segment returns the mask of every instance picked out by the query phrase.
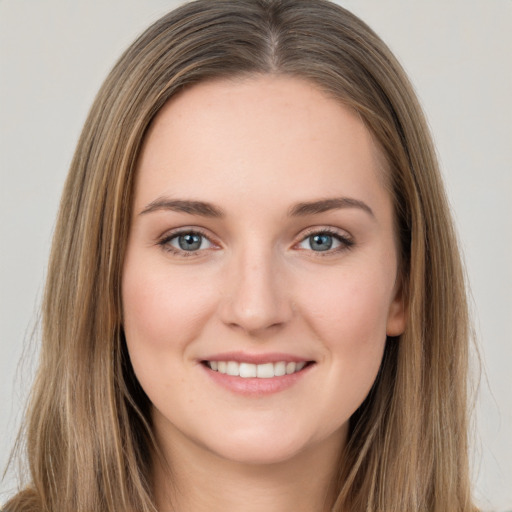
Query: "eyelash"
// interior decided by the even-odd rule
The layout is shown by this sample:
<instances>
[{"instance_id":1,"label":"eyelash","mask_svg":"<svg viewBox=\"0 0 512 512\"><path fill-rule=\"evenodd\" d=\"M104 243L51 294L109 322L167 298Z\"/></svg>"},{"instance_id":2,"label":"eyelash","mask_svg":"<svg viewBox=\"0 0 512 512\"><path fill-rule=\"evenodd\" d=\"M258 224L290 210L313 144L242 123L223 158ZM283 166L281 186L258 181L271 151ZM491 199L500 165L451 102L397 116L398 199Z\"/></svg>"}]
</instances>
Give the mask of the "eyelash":
<instances>
[{"instance_id":1,"label":"eyelash","mask_svg":"<svg viewBox=\"0 0 512 512\"><path fill-rule=\"evenodd\" d=\"M313 253L317 256L322 257L328 257L351 249L355 244L352 238L340 234L337 230L330 228L310 228L293 247L295 247L305 241L309 238L316 235L329 235L339 242L340 246L334 249L330 249L323 251L318 251L308 250L308 252ZM199 249L195 251L189 251L178 249L169 244L171 241L180 236L187 235L196 235L205 238L211 244L218 247L218 244L215 244L206 233L199 229L195 228L189 229L181 229L168 233L157 242L157 245L161 246L163 250L172 254L182 257L196 257L202 252L208 249Z\"/></svg>"},{"instance_id":2,"label":"eyelash","mask_svg":"<svg viewBox=\"0 0 512 512\"><path fill-rule=\"evenodd\" d=\"M340 246L334 249L329 249L325 251L316 251L310 250L307 252L313 253L317 256L322 257L329 257L351 249L355 244L354 240L349 236L340 234L340 232L332 228L310 228L302 237L300 241L295 246L302 243L312 236L319 235L328 235L337 240L340 244Z\"/></svg>"},{"instance_id":3,"label":"eyelash","mask_svg":"<svg viewBox=\"0 0 512 512\"><path fill-rule=\"evenodd\" d=\"M204 232L197 228L192 228L190 229L180 229L166 234L162 239L158 241L158 245L162 247L163 250L172 254L182 257L191 257L198 256L198 254L205 250L190 251L182 250L176 248L169 244L174 239L184 235L197 235L209 241L213 246L217 245Z\"/></svg>"}]
</instances>

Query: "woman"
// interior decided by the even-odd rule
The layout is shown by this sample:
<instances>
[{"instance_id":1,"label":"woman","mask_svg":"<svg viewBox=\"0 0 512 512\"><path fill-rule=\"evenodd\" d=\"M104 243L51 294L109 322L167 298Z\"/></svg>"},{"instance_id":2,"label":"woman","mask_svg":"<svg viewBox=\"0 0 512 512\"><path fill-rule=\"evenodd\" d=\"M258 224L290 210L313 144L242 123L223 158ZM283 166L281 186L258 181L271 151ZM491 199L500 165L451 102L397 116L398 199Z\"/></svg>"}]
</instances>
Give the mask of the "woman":
<instances>
[{"instance_id":1,"label":"woman","mask_svg":"<svg viewBox=\"0 0 512 512\"><path fill-rule=\"evenodd\" d=\"M7 510L134 510L260 510L411 511L472 510L468 475L466 390L468 323L463 277L454 233L428 130L408 80L389 50L365 24L343 9L324 1L196 1L175 10L147 30L124 54L103 85L84 128L66 184L54 240L44 304L42 356L26 427L31 484L5 506Z\"/></svg>"}]
</instances>

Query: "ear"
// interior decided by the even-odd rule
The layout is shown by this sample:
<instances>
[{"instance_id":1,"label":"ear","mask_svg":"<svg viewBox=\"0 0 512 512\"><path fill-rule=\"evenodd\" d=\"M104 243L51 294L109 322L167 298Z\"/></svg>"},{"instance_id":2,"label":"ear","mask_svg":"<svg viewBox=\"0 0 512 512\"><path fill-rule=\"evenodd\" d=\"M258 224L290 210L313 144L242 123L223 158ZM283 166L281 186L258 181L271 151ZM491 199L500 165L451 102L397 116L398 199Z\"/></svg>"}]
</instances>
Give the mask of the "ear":
<instances>
[{"instance_id":1,"label":"ear","mask_svg":"<svg viewBox=\"0 0 512 512\"><path fill-rule=\"evenodd\" d=\"M405 300L402 286L400 280L398 280L396 286L395 295L389 307L386 329L387 336L395 337L401 335L405 331L406 323L406 311Z\"/></svg>"}]
</instances>

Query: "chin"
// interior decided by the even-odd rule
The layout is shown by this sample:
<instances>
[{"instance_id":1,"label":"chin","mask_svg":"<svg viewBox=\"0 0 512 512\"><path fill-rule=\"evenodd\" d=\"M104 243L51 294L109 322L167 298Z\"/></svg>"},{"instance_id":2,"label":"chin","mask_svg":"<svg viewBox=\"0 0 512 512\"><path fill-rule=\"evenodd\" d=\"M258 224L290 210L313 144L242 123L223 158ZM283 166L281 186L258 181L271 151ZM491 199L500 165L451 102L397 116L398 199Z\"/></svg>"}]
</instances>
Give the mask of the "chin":
<instances>
[{"instance_id":1,"label":"chin","mask_svg":"<svg viewBox=\"0 0 512 512\"><path fill-rule=\"evenodd\" d=\"M328 438L336 439L338 445L341 441L337 434L330 436L325 432L321 434L312 432L294 430L288 425L281 425L271 429L262 429L260 424L260 428L249 428L231 429L228 436L224 435L208 435L209 441L205 445L210 451L223 459L242 464L255 465L264 465L284 463L298 459L311 450L316 450L322 443L329 442Z\"/></svg>"},{"instance_id":2,"label":"chin","mask_svg":"<svg viewBox=\"0 0 512 512\"><path fill-rule=\"evenodd\" d=\"M209 448L218 456L224 459L241 464L252 465L266 465L283 463L292 460L300 455L306 448L303 443L295 442L287 440L268 442L263 443L257 440L241 439L238 443L237 439L233 439L224 445Z\"/></svg>"}]
</instances>

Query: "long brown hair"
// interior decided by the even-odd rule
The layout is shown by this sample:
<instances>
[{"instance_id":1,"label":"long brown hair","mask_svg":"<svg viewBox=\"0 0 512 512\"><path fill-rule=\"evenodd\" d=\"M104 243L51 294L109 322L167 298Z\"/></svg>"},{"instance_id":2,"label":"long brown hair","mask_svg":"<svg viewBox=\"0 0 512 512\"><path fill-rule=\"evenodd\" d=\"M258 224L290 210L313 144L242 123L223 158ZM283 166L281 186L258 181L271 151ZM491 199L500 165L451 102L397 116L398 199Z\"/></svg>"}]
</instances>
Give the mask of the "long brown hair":
<instances>
[{"instance_id":1,"label":"long brown hair","mask_svg":"<svg viewBox=\"0 0 512 512\"><path fill-rule=\"evenodd\" d=\"M64 190L53 244L43 307L41 360L32 394L24 433L30 474L29 485L6 505L9 511L154 511L150 453L158 449L153 440L148 399L138 384L128 359L122 329L121 272L129 226L136 163L144 136L154 116L172 96L192 84L209 79L266 73L294 76L308 80L359 113L387 159L400 251L401 279L408 312L407 328L403 336L388 339L380 372L371 393L351 419L349 442L341 458L335 511L436 512L475 510L471 503L468 463L467 421L468 316L463 275L458 248L434 150L424 116L405 73L387 47L367 25L343 8L323 0L197 0L178 8L155 23L124 53L102 86L83 129Z\"/></svg>"}]
</instances>

